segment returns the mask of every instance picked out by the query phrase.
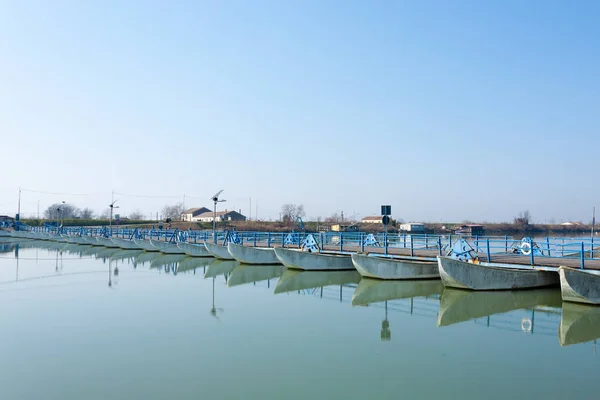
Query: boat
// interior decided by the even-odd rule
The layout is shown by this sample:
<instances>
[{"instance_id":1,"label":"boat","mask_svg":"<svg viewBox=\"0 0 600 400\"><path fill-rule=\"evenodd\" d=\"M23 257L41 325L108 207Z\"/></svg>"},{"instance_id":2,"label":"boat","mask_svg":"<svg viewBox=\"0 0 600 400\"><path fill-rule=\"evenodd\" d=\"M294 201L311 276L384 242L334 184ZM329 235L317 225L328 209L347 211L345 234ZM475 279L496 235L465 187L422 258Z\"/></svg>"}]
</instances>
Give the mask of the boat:
<instances>
[{"instance_id":1,"label":"boat","mask_svg":"<svg viewBox=\"0 0 600 400\"><path fill-rule=\"evenodd\" d=\"M96 239L99 244L105 247L112 248L119 248L119 245L115 244L111 239L103 236L97 236Z\"/></svg>"},{"instance_id":2,"label":"boat","mask_svg":"<svg viewBox=\"0 0 600 400\"><path fill-rule=\"evenodd\" d=\"M281 264L275 253L274 248L264 248L244 246L239 244L229 243L227 247L229 254L237 261L244 264L268 265L277 264Z\"/></svg>"},{"instance_id":3,"label":"boat","mask_svg":"<svg viewBox=\"0 0 600 400\"><path fill-rule=\"evenodd\" d=\"M439 271L437 261L414 260L399 258L388 258L358 254L352 254L351 258L354 266L363 277L388 280L417 279L439 279Z\"/></svg>"},{"instance_id":4,"label":"boat","mask_svg":"<svg viewBox=\"0 0 600 400\"><path fill-rule=\"evenodd\" d=\"M308 289L317 288L335 285L343 285L356 284L361 280L361 276L356 270L344 271L303 271L288 269L280 277L274 290L275 294Z\"/></svg>"},{"instance_id":5,"label":"boat","mask_svg":"<svg viewBox=\"0 0 600 400\"><path fill-rule=\"evenodd\" d=\"M565 301L583 303L596 305L600 305L600 271L575 269L561 266L558 270L560 278L560 283L562 298Z\"/></svg>"},{"instance_id":6,"label":"boat","mask_svg":"<svg viewBox=\"0 0 600 400\"><path fill-rule=\"evenodd\" d=\"M101 244L97 241L95 236L82 236L83 242L84 242L89 245L96 246L101 246Z\"/></svg>"},{"instance_id":7,"label":"boat","mask_svg":"<svg viewBox=\"0 0 600 400\"><path fill-rule=\"evenodd\" d=\"M240 265L237 261L233 260L223 260L217 259L212 262L205 271L204 278L214 278L220 275L230 274L238 265Z\"/></svg>"},{"instance_id":8,"label":"boat","mask_svg":"<svg viewBox=\"0 0 600 400\"><path fill-rule=\"evenodd\" d=\"M193 257L214 257L207 249L204 243L196 244L198 243L190 243L178 242L177 244L178 248L182 250L186 255Z\"/></svg>"},{"instance_id":9,"label":"boat","mask_svg":"<svg viewBox=\"0 0 600 400\"><path fill-rule=\"evenodd\" d=\"M144 250L132 240L129 240L121 238L115 237L110 237L111 241L121 248L123 249L130 250Z\"/></svg>"},{"instance_id":10,"label":"boat","mask_svg":"<svg viewBox=\"0 0 600 400\"><path fill-rule=\"evenodd\" d=\"M286 269L283 265L238 265L232 272L227 282L227 286L230 287L236 286L253 282L258 282L279 277L283 274Z\"/></svg>"},{"instance_id":11,"label":"boat","mask_svg":"<svg viewBox=\"0 0 600 400\"><path fill-rule=\"evenodd\" d=\"M557 285L559 282L558 274L553 270L548 270L534 267L530 268L523 268L508 264L486 263L481 262L477 263L457 260L449 257L437 257L440 276L444 286L462 289L475 290L505 290L528 289Z\"/></svg>"},{"instance_id":12,"label":"boat","mask_svg":"<svg viewBox=\"0 0 600 400\"><path fill-rule=\"evenodd\" d=\"M176 243L172 243L164 241L160 241L150 240L150 244L158 250L164 253L169 254L184 254L184 252L178 247L177 247Z\"/></svg>"},{"instance_id":13,"label":"boat","mask_svg":"<svg viewBox=\"0 0 600 400\"><path fill-rule=\"evenodd\" d=\"M562 306L561 318L558 335L561 346L565 346L592 341L600 337L600 307L586 304L580 304L569 302L564 302Z\"/></svg>"},{"instance_id":14,"label":"boat","mask_svg":"<svg viewBox=\"0 0 600 400\"><path fill-rule=\"evenodd\" d=\"M276 248L275 253L277 257L287 268L311 271L332 271L355 270L352 260L349 254L338 254L305 252L305 251L283 248Z\"/></svg>"},{"instance_id":15,"label":"boat","mask_svg":"<svg viewBox=\"0 0 600 400\"><path fill-rule=\"evenodd\" d=\"M142 239L133 239L136 245L137 245L144 250L150 252L158 252L159 250L150 243L150 241Z\"/></svg>"},{"instance_id":16,"label":"boat","mask_svg":"<svg viewBox=\"0 0 600 400\"><path fill-rule=\"evenodd\" d=\"M387 301L397 299L401 299L417 297L426 297L440 295L443 290L443 285L440 280L385 280L366 278L362 277L352 297L352 306L365 306L374 303Z\"/></svg>"},{"instance_id":17,"label":"boat","mask_svg":"<svg viewBox=\"0 0 600 400\"><path fill-rule=\"evenodd\" d=\"M532 308L542 306L558 308L561 304L560 291L555 288L545 288L529 290L503 291L474 291L449 288L445 287L440 298L440 305L437 322L438 327L446 326L496 314L501 314L516 310Z\"/></svg>"},{"instance_id":18,"label":"boat","mask_svg":"<svg viewBox=\"0 0 600 400\"><path fill-rule=\"evenodd\" d=\"M225 260L234 260L234 259L229 252L227 246L224 246L208 242L204 242L206 248L209 253L213 256L218 259Z\"/></svg>"}]
</instances>

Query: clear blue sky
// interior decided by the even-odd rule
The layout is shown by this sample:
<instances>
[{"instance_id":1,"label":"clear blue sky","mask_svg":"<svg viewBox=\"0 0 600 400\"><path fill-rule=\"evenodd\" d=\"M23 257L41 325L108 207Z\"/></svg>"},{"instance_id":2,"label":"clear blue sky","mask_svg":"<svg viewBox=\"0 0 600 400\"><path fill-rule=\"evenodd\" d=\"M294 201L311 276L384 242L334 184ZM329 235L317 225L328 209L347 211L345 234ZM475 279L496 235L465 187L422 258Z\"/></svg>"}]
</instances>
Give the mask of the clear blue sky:
<instances>
[{"instance_id":1,"label":"clear blue sky","mask_svg":"<svg viewBox=\"0 0 600 400\"><path fill-rule=\"evenodd\" d=\"M108 206L111 191L166 198L119 197L122 215L138 208L148 214L187 195L186 206L210 206L209 196L224 188L225 207L247 213L251 196L253 217L257 200L259 218L277 218L283 203L303 204L308 217L327 216L334 212L363 216L378 213L380 204L391 204L395 218L429 221L505 221L528 209L535 221L590 220L592 205L600 205L598 173L600 93L600 1L331 1L111 1L0 1L0 130L2 173L0 213L16 213L18 187L47 192L90 194L84 197L23 192L22 213L27 215L61 200L100 211Z\"/></svg>"}]
</instances>

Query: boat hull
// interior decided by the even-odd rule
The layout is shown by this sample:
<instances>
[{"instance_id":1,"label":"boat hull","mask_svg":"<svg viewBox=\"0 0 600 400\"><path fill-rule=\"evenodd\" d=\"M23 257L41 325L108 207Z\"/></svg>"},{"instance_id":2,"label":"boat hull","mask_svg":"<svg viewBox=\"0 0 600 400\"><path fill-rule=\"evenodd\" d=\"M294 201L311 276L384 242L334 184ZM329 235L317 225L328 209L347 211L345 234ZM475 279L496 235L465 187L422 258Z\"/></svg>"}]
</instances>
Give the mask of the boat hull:
<instances>
[{"instance_id":1,"label":"boat hull","mask_svg":"<svg viewBox=\"0 0 600 400\"><path fill-rule=\"evenodd\" d=\"M166 254L186 254L178 247L177 247L176 243L173 243L157 241L150 240L150 244L156 248L158 250Z\"/></svg>"},{"instance_id":2,"label":"boat hull","mask_svg":"<svg viewBox=\"0 0 600 400\"><path fill-rule=\"evenodd\" d=\"M155 247L148 241L143 239L134 239L134 243L144 250L150 252L158 252L159 250Z\"/></svg>"},{"instance_id":3,"label":"boat hull","mask_svg":"<svg viewBox=\"0 0 600 400\"><path fill-rule=\"evenodd\" d=\"M287 268L311 271L332 271L355 270L351 257L348 255L336 255L317 253L305 252L297 250L293 250L284 248L276 248L275 253L277 257Z\"/></svg>"},{"instance_id":4,"label":"boat hull","mask_svg":"<svg viewBox=\"0 0 600 400\"><path fill-rule=\"evenodd\" d=\"M144 250L132 240L127 240L122 238L112 237L111 239L113 243L114 243L118 246L123 249L130 250Z\"/></svg>"},{"instance_id":5,"label":"boat hull","mask_svg":"<svg viewBox=\"0 0 600 400\"><path fill-rule=\"evenodd\" d=\"M275 253L274 248L265 248L249 247L232 243L229 243L227 248L230 255L237 261L244 264L268 265L281 264Z\"/></svg>"},{"instance_id":6,"label":"boat hull","mask_svg":"<svg viewBox=\"0 0 600 400\"><path fill-rule=\"evenodd\" d=\"M558 336L561 346L566 346L591 341L600 338L600 307L596 307L592 305L582 304L578 304L571 302L565 302L562 306L562 310Z\"/></svg>"},{"instance_id":7,"label":"boat hull","mask_svg":"<svg viewBox=\"0 0 600 400\"><path fill-rule=\"evenodd\" d=\"M422 261L385 258L373 256L368 256L360 254L354 254L351 256L353 265L362 276L370 278L388 280L421 279L439 279L439 269L436 261Z\"/></svg>"},{"instance_id":8,"label":"boat hull","mask_svg":"<svg viewBox=\"0 0 600 400\"><path fill-rule=\"evenodd\" d=\"M231 287L244 284L272 279L280 277L286 269L283 265L239 265L232 271L226 286Z\"/></svg>"},{"instance_id":9,"label":"boat hull","mask_svg":"<svg viewBox=\"0 0 600 400\"><path fill-rule=\"evenodd\" d=\"M287 269L280 277L274 290L274 294L284 293L287 292L312 289L322 287L354 284L358 284L361 279L360 275L356 270L326 271L303 271Z\"/></svg>"},{"instance_id":10,"label":"boat hull","mask_svg":"<svg viewBox=\"0 0 600 400\"><path fill-rule=\"evenodd\" d=\"M96 237L96 239L99 244L105 247L112 248L119 248L119 245L115 244L110 238L102 237L103 236L100 236Z\"/></svg>"},{"instance_id":11,"label":"boat hull","mask_svg":"<svg viewBox=\"0 0 600 400\"><path fill-rule=\"evenodd\" d=\"M593 272L564 267L559 267L559 273L562 299L565 301L589 304L600 305L600 274Z\"/></svg>"},{"instance_id":12,"label":"boat hull","mask_svg":"<svg viewBox=\"0 0 600 400\"><path fill-rule=\"evenodd\" d=\"M200 244L196 244L179 242L177 244L178 248L182 250L186 255L193 257L214 257L207 249L204 243Z\"/></svg>"},{"instance_id":13,"label":"boat hull","mask_svg":"<svg viewBox=\"0 0 600 400\"><path fill-rule=\"evenodd\" d=\"M234 260L234 259L229 252L227 247L225 246L220 245L208 242L204 242L205 246L209 253L216 258L222 260Z\"/></svg>"},{"instance_id":14,"label":"boat hull","mask_svg":"<svg viewBox=\"0 0 600 400\"><path fill-rule=\"evenodd\" d=\"M526 269L514 268L508 265L504 267L500 265L476 264L460 261L446 257L438 257L438 264L440 276L444 286L462 289L473 290L508 290L527 289L557 285L559 281L558 273L551 271L545 271L537 269Z\"/></svg>"}]
</instances>

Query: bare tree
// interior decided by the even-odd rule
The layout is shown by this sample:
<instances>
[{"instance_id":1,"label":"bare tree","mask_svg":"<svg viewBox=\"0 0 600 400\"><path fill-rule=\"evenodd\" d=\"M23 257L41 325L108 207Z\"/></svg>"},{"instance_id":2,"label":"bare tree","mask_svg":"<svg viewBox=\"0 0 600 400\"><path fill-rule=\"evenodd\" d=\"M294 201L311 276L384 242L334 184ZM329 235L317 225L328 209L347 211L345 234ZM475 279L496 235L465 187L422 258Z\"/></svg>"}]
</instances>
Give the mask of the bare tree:
<instances>
[{"instance_id":1,"label":"bare tree","mask_svg":"<svg viewBox=\"0 0 600 400\"><path fill-rule=\"evenodd\" d=\"M134 220L143 220L144 218L144 214L138 209L136 209L136 210L129 214L129 219Z\"/></svg>"},{"instance_id":2,"label":"bare tree","mask_svg":"<svg viewBox=\"0 0 600 400\"><path fill-rule=\"evenodd\" d=\"M530 214L528 210L525 211L520 213L519 214L518 216L514 218L514 224L520 226L527 226L530 224L531 218Z\"/></svg>"},{"instance_id":3,"label":"bare tree","mask_svg":"<svg viewBox=\"0 0 600 400\"><path fill-rule=\"evenodd\" d=\"M101 212L99 216L100 219L109 219L110 217L110 208L107 208Z\"/></svg>"},{"instance_id":4,"label":"bare tree","mask_svg":"<svg viewBox=\"0 0 600 400\"><path fill-rule=\"evenodd\" d=\"M84 209L80 211L80 215L79 216L83 219L91 219L93 218L95 213L94 212L92 209L88 208L84 208Z\"/></svg>"},{"instance_id":5,"label":"bare tree","mask_svg":"<svg viewBox=\"0 0 600 400\"><path fill-rule=\"evenodd\" d=\"M175 220L179 220L182 218L182 214L184 210L183 207L183 203L178 203L174 205L165 205L162 210L162 215L164 219L171 218L169 219Z\"/></svg>"},{"instance_id":6,"label":"bare tree","mask_svg":"<svg viewBox=\"0 0 600 400\"><path fill-rule=\"evenodd\" d=\"M325 222L328 223L336 223L340 222L340 215L336 212L330 216L325 219Z\"/></svg>"},{"instance_id":7,"label":"bare tree","mask_svg":"<svg viewBox=\"0 0 600 400\"><path fill-rule=\"evenodd\" d=\"M303 205L287 204L282 206L281 212L281 216L282 220L285 224L290 224L296 221L297 218L301 218L305 216L304 208Z\"/></svg>"},{"instance_id":8,"label":"bare tree","mask_svg":"<svg viewBox=\"0 0 600 400\"><path fill-rule=\"evenodd\" d=\"M55 203L48 207L44 212L44 218L47 219L58 219L56 218L66 219L79 217L81 211L76 207L70 204L66 203Z\"/></svg>"}]
</instances>

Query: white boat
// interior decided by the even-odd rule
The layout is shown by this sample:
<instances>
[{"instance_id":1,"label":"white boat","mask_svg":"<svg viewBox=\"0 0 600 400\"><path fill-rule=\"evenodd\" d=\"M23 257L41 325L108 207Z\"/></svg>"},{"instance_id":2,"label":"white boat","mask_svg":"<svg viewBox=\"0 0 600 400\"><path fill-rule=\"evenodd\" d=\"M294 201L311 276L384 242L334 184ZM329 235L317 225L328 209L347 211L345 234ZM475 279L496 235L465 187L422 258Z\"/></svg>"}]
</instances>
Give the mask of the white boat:
<instances>
[{"instance_id":1,"label":"white boat","mask_svg":"<svg viewBox=\"0 0 600 400\"><path fill-rule=\"evenodd\" d=\"M229 243L227 248L230 255L239 262L245 264L268 265L277 264L281 264L275 253L274 248L264 248L244 246L239 244Z\"/></svg>"},{"instance_id":2,"label":"white boat","mask_svg":"<svg viewBox=\"0 0 600 400\"><path fill-rule=\"evenodd\" d=\"M231 287L248 283L263 281L279 277L283 274L286 269L283 265L239 265L232 271L226 286Z\"/></svg>"},{"instance_id":3,"label":"white boat","mask_svg":"<svg viewBox=\"0 0 600 400\"><path fill-rule=\"evenodd\" d=\"M584 270L565 267L559 267L560 284L562 299L566 301L590 304L596 305L600 305L600 271Z\"/></svg>"},{"instance_id":4,"label":"white boat","mask_svg":"<svg viewBox=\"0 0 600 400\"><path fill-rule=\"evenodd\" d=\"M150 240L150 244L158 250L164 253L169 254L186 254L178 247L177 247L176 243L172 243L164 241L160 241Z\"/></svg>"},{"instance_id":5,"label":"white boat","mask_svg":"<svg viewBox=\"0 0 600 400\"><path fill-rule=\"evenodd\" d=\"M363 277L356 288L352 297L352 306L365 306L374 303L387 301L397 299L403 299L417 297L422 297L435 296L441 294L443 290L443 285L439 279L431 280L385 280L365 278Z\"/></svg>"},{"instance_id":6,"label":"white boat","mask_svg":"<svg viewBox=\"0 0 600 400\"><path fill-rule=\"evenodd\" d=\"M186 255L193 257L214 257L207 249L204 243L190 243L178 242L177 244L178 248L182 250Z\"/></svg>"},{"instance_id":7,"label":"white boat","mask_svg":"<svg viewBox=\"0 0 600 400\"><path fill-rule=\"evenodd\" d=\"M139 246L141 248L146 251L153 252L158 252L159 250L150 243L150 241L142 239L134 239L135 244Z\"/></svg>"},{"instance_id":8,"label":"white boat","mask_svg":"<svg viewBox=\"0 0 600 400\"><path fill-rule=\"evenodd\" d=\"M209 253L213 256L218 259L225 260L234 260L234 259L229 252L227 246L224 246L208 242L204 242L205 246Z\"/></svg>"},{"instance_id":9,"label":"white boat","mask_svg":"<svg viewBox=\"0 0 600 400\"><path fill-rule=\"evenodd\" d=\"M474 263L462 261L447 257L438 257L438 264L440 276L444 286L462 289L475 290L505 290L528 289L557 285L559 281L558 273L554 271L537 268L526 268L513 266L508 264Z\"/></svg>"},{"instance_id":10,"label":"white boat","mask_svg":"<svg viewBox=\"0 0 600 400\"><path fill-rule=\"evenodd\" d=\"M121 248L123 249L130 250L144 250L132 240L125 239L116 237L110 237L111 241Z\"/></svg>"},{"instance_id":11,"label":"white boat","mask_svg":"<svg viewBox=\"0 0 600 400\"><path fill-rule=\"evenodd\" d=\"M119 248L119 245L116 244L109 238L101 236L97 236L96 239L97 242L101 245L105 247L112 248Z\"/></svg>"},{"instance_id":12,"label":"white boat","mask_svg":"<svg viewBox=\"0 0 600 400\"><path fill-rule=\"evenodd\" d=\"M85 242L87 244L94 246L101 246L101 244L97 241L95 236L82 236L83 242Z\"/></svg>"},{"instance_id":13,"label":"white boat","mask_svg":"<svg viewBox=\"0 0 600 400\"><path fill-rule=\"evenodd\" d=\"M307 252L299 250L283 248L276 248L275 253L278 259L288 268L312 271L329 271L356 270L349 255L317 253Z\"/></svg>"},{"instance_id":14,"label":"white boat","mask_svg":"<svg viewBox=\"0 0 600 400\"><path fill-rule=\"evenodd\" d=\"M432 261L416 260L393 258L388 258L358 254L353 254L351 257L354 266L363 277L388 280L419 279L439 279L439 271L437 261Z\"/></svg>"},{"instance_id":15,"label":"white boat","mask_svg":"<svg viewBox=\"0 0 600 400\"><path fill-rule=\"evenodd\" d=\"M446 326L496 314L501 314L520 309L531 309L540 306L557 308L561 306L560 290L553 288L544 288L529 290L503 291L473 291L445 288L440 298L440 304L437 322L438 327Z\"/></svg>"}]
</instances>

